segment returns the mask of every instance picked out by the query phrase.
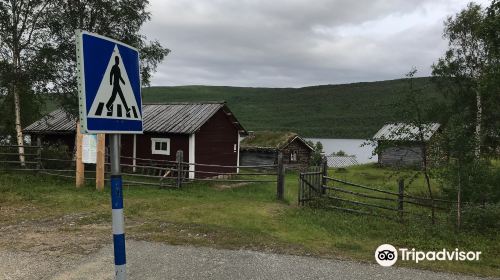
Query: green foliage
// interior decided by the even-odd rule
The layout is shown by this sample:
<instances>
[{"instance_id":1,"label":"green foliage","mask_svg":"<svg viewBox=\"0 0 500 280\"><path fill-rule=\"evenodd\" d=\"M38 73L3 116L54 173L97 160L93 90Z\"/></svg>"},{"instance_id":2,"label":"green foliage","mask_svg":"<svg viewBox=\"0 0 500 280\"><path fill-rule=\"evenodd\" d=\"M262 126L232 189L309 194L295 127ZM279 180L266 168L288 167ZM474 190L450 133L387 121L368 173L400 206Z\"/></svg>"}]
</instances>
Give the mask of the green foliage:
<instances>
[{"instance_id":1,"label":"green foliage","mask_svg":"<svg viewBox=\"0 0 500 280\"><path fill-rule=\"evenodd\" d=\"M323 146L321 142L317 141L315 145L312 141L307 141L308 144L314 149L312 154L311 156L310 165L313 166L320 166L322 163L324 157Z\"/></svg>"},{"instance_id":2,"label":"green foliage","mask_svg":"<svg viewBox=\"0 0 500 280\"><path fill-rule=\"evenodd\" d=\"M386 123L399 120L394 111L396 101L407 88L407 82L401 79L388 81L319 86L299 88L259 88L208 86L151 87L143 89L143 99L145 103L191 101L206 101L225 100L238 119L247 130L262 131L293 131L304 137L349 138L368 138L372 136ZM425 105L432 103L436 100L443 100L442 96L431 83L429 78L414 78L415 86L426 87L421 96Z\"/></svg>"},{"instance_id":3,"label":"green foliage","mask_svg":"<svg viewBox=\"0 0 500 280\"><path fill-rule=\"evenodd\" d=\"M478 150L479 144L485 155L495 151L500 143L500 114L498 109L500 105L500 70L499 32L500 18L500 7L499 0L494 0L490 6L484 9L479 5L471 3L464 9L446 21L443 36L449 40L449 47L445 55L433 65L433 75L438 86L445 93L450 100L449 106L443 108L450 115L459 115L462 120L461 127L468 130L471 137L467 140L474 143L473 148ZM479 127L479 135L475 134Z\"/></svg>"},{"instance_id":4,"label":"green foliage","mask_svg":"<svg viewBox=\"0 0 500 280\"><path fill-rule=\"evenodd\" d=\"M487 203L483 205L465 205L462 210L463 229L473 232L481 231L500 232L500 204L498 203L495 204Z\"/></svg>"},{"instance_id":5,"label":"green foliage","mask_svg":"<svg viewBox=\"0 0 500 280\"><path fill-rule=\"evenodd\" d=\"M494 0L487 9L484 21L484 28L482 35L486 43L487 54L491 63L487 64L488 68L485 72L484 83L483 97L485 101L485 111L489 113L484 116L485 130L485 135L483 140L485 152L491 154L499 153L498 148L500 145L500 110L497 108L500 108L500 0Z\"/></svg>"},{"instance_id":6,"label":"green foliage","mask_svg":"<svg viewBox=\"0 0 500 280\"><path fill-rule=\"evenodd\" d=\"M34 1L0 1L0 134L14 136L15 124L14 94L20 97L19 113L21 117L21 125L39 118L42 100L38 94L44 91L50 79L50 63L46 63L51 46L49 33L46 27L54 6L54 1L32 0Z\"/></svg>"},{"instance_id":7,"label":"green foliage","mask_svg":"<svg viewBox=\"0 0 500 280\"><path fill-rule=\"evenodd\" d=\"M41 94L52 93L51 98L57 100L67 111L76 115L78 109L76 74L75 30L80 29L101 34L122 41L139 49L141 53L141 69L142 83L148 86L152 73L170 51L156 41L148 42L140 30L143 24L150 19L150 13L145 10L150 2L142 0L123 0L119 1L101 0L94 1L48 0L34 0L30 1L0 1L0 95L1 115L0 133L12 133L14 120L12 95L16 92L21 96L21 125L24 126L39 117L39 113L43 108Z\"/></svg>"},{"instance_id":8,"label":"green foliage","mask_svg":"<svg viewBox=\"0 0 500 280\"><path fill-rule=\"evenodd\" d=\"M474 161L458 163L458 161L451 162L441 169L436 170L436 174L443 183L443 192L452 200L456 199L459 185L461 188L461 193L462 201L478 204L493 203L500 203L500 188L498 188L498 182L500 182L500 168L492 166L490 162L484 160L482 161Z\"/></svg>"},{"instance_id":9,"label":"green foliage","mask_svg":"<svg viewBox=\"0 0 500 280\"><path fill-rule=\"evenodd\" d=\"M76 115L77 109L76 59L74 35L76 29L97 33L121 41L139 49L141 61L141 76L143 85L148 85L152 74L158 65L170 51L162 46L158 41L147 41L146 37L140 32L144 23L150 20L150 12L146 11L149 2L144 0L122 0L118 1L102 0L85 0L81 1L57 0L58 5L55 9L55 14L48 26L55 44L55 52L51 58L51 63L59 69L54 76L55 87L53 89L59 101L67 111Z\"/></svg>"},{"instance_id":10,"label":"green foliage","mask_svg":"<svg viewBox=\"0 0 500 280\"><path fill-rule=\"evenodd\" d=\"M73 159L73 151L66 145L62 143L43 143L42 155L42 159L53 159L51 160L47 160L43 161L43 169L69 169L69 165L74 163L67 161ZM60 159L58 160L52 160L54 159Z\"/></svg>"},{"instance_id":11,"label":"green foliage","mask_svg":"<svg viewBox=\"0 0 500 280\"><path fill-rule=\"evenodd\" d=\"M33 93L33 91L26 88L18 88L18 92L20 97L21 111L21 124L30 124L42 117L45 100L42 95ZM3 96L0 95L0 135L4 137L7 136L15 136L15 120L13 116L15 116L14 105L14 95L9 93Z\"/></svg>"},{"instance_id":12,"label":"green foliage","mask_svg":"<svg viewBox=\"0 0 500 280\"><path fill-rule=\"evenodd\" d=\"M500 170L491 166L491 158L498 154L500 135L500 70L499 32L500 16L500 4L498 0L494 0L489 7L484 9L480 6L472 3L453 17L449 17L445 24L444 35L449 41L449 47L446 53L433 67L433 75L440 89L445 92L450 101L442 110L447 112L444 129L438 144L442 154L440 168L437 173L441 180L446 192L451 197L456 197L460 191L463 201L476 203L499 202L500 190L497 185L500 179Z\"/></svg>"},{"instance_id":13,"label":"green foliage","mask_svg":"<svg viewBox=\"0 0 500 280\"><path fill-rule=\"evenodd\" d=\"M408 147L407 141L411 141L412 145L420 152L421 158L420 162L416 163L414 175L409 179L412 181L412 177L417 176L421 172L426 179L427 191L430 198L434 200L434 195L432 191L431 178L432 173L429 166L429 150L430 140L435 133L430 123L429 110L425 110L426 106L431 107L435 104L426 104L422 98L423 88L415 88L413 79L418 69L414 68L406 74L408 85L408 89L402 102L398 105L399 110L399 114L404 125L398 127L393 133L396 139L401 139L401 141L390 141L392 145L403 148ZM435 224L435 209L432 207L432 223ZM386 147L379 145L377 151ZM399 166L401 167L406 168L406 166ZM398 170L396 174L400 172Z\"/></svg>"},{"instance_id":14,"label":"green foliage","mask_svg":"<svg viewBox=\"0 0 500 280\"><path fill-rule=\"evenodd\" d=\"M347 153L345 151L341 150L337 151L339 152L334 153L334 155L341 156L347 156Z\"/></svg>"}]
</instances>

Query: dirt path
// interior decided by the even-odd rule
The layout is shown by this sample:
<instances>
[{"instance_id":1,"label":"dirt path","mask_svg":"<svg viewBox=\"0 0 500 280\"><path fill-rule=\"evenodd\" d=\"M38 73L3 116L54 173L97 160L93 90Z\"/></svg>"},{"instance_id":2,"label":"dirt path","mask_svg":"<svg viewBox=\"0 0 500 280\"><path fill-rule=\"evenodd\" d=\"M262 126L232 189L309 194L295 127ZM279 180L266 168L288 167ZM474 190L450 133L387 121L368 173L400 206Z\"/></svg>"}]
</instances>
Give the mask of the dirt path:
<instances>
[{"instance_id":1,"label":"dirt path","mask_svg":"<svg viewBox=\"0 0 500 280\"><path fill-rule=\"evenodd\" d=\"M307 257L274 254L243 250L236 251L216 249L203 247L181 246L172 246L159 243L128 240L127 245L127 260L128 279L381 279L385 280L392 279L451 279L481 279L479 278L404 268L384 268L379 266L346 261L330 260ZM113 256L112 245L110 244L92 254L73 257L21 252L0 251L0 279L53 279L57 280L84 279L113 279Z\"/></svg>"},{"instance_id":2,"label":"dirt path","mask_svg":"<svg viewBox=\"0 0 500 280\"><path fill-rule=\"evenodd\" d=\"M93 253L109 241L110 225L100 224L78 224L89 215L83 213L61 216L56 218L52 217L48 217L44 219L24 219L14 224L15 218L5 217L9 214L9 208L1 207L2 217L10 223L0 223L0 249L30 253L41 253L51 256L84 255ZM26 211L26 209L17 209L17 212ZM31 211L37 211L34 207ZM14 217L16 213L12 213Z\"/></svg>"},{"instance_id":3,"label":"dirt path","mask_svg":"<svg viewBox=\"0 0 500 280\"><path fill-rule=\"evenodd\" d=\"M334 260L241 250L226 250L203 247L183 246L173 246L154 242L134 241L134 235L129 235L127 241L127 259L128 279L384 279L481 279L479 278L405 268L384 268L377 265L347 261ZM113 279L113 252L111 242L111 229L109 224L92 223L82 222L89 216L83 213L59 217L33 220L24 220L14 224L0 223L0 280L35 279ZM9 214L9 209L1 208L4 217Z\"/></svg>"}]
</instances>

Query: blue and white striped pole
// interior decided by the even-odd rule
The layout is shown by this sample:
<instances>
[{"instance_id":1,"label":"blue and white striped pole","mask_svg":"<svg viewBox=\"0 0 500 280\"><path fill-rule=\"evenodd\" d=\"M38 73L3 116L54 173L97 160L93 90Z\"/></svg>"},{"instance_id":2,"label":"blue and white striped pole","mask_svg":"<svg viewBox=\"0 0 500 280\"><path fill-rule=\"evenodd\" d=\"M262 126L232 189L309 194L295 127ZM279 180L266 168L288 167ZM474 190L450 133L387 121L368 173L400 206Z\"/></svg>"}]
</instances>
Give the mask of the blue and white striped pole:
<instances>
[{"instance_id":1,"label":"blue and white striped pole","mask_svg":"<svg viewBox=\"0 0 500 280\"><path fill-rule=\"evenodd\" d=\"M111 162L111 192L112 214L112 225L114 249L115 271L115 280L126 280L126 260L125 243L124 226L123 205L122 178L120 168L120 134L110 134Z\"/></svg>"}]
</instances>

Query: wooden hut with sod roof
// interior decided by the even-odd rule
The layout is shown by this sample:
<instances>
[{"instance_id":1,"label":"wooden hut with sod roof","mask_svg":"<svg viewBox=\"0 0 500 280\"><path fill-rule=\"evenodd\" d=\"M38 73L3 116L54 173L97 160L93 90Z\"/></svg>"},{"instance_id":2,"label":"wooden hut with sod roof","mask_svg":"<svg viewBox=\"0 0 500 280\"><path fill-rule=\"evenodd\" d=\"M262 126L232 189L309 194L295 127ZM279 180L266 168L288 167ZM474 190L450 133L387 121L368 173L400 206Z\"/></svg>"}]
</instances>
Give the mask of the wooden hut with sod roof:
<instances>
[{"instance_id":1,"label":"wooden hut with sod roof","mask_svg":"<svg viewBox=\"0 0 500 280\"><path fill-rule=\"evenodd\" d=\"M241 141L240 162L242 166L265 165L272 164L276 164L278 155L281 151L283 155L283 163L287 169L303 169L308 167L314 150L306 141L297 134L292 132L277 132L263 131L261 132L252 132L245 138Z\"/></svg>"}]
</instances>

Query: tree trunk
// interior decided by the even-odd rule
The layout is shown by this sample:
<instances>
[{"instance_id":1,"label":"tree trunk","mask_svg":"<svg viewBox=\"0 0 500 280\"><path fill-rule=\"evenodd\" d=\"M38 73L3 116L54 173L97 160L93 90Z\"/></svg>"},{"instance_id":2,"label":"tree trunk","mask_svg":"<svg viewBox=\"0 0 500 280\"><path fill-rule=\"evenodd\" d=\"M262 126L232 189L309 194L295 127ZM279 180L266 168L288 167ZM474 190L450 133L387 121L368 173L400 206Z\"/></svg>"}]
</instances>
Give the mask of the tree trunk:
<instances>
[{"instance_id":1,"label":"tree trunk","mask_svg":"<svg viewBox=\"0 0 500 280\"><path fill-rule=\"evenodd\" d=\"M13 81L12 89L14 97L15 122L15 126L17 142L18 147L19 159L21 166L25 167L25 159L24 142L21 123L21 115L20 111L21 109L20 102L20 98L18 89L16 86L17 81ZM15 50L14 52L13 59L14 72L14 76L17 80L17 76L19 64L19 57Z\"/></svg>"},{"instance_id":2,"label":"tree trunk","mask_svg":"<svg viewBox=\"0 0 500 280\"><path fill-rule=\"evenodd\" d=\"M19 159L21 164L21 166L25 166L25 160L24 143L22 129L21 125L20 106L19 94L16 89L14 89L15 117L15 125L17 142L19 155Z\"/></svg>"},{"instance_id":3,"label":"tree trunk","mask_svg":"<svg viewBox=\"0 0 500 280\"><path fill-rule=\"evenodd\" d=\"M458 173L458 183L457 202L457 229L459 232L461 225L461 179L460 168L459 166Z\"/></svg>"},{"instance_id":4,"label":"tree trunk","mask_svg":"<svg viewBox=\"0 0 500 280\"><path fill-rule=\"evenodd\" d=\"M476 122L475 135L476 139L475 154L476 158L479 158L480 154L481 140L481 129L482 111L482 107L480 91L477 89L475 90L476 96L476 105L477 109L476 114Z\"/></svg>"},{"instance_id":5,"label":"tree trunk","mask_svg":"<svg viewBox=\"0 0 500 280\"><path fill-rule=\"evenodd\" d=\"M424 142L422 147L423 167L424 174L426 183L428 188L429 195L431 199L432 206L431 208L431 212L432 224L435 224L435 205L432 191L431 186L430 179L428 171L427 156L427 150L426 143Z\"/></svg>"}]
</instances>

